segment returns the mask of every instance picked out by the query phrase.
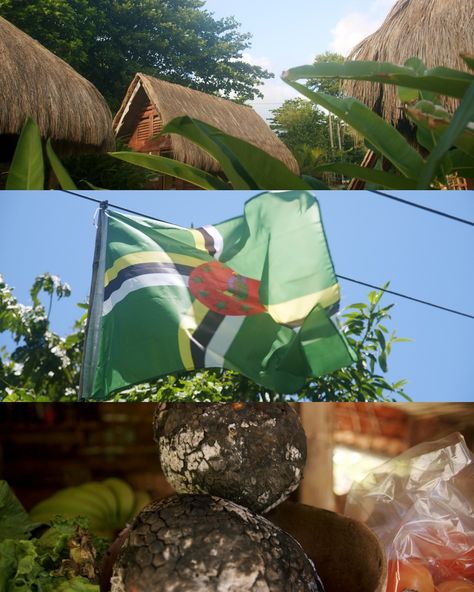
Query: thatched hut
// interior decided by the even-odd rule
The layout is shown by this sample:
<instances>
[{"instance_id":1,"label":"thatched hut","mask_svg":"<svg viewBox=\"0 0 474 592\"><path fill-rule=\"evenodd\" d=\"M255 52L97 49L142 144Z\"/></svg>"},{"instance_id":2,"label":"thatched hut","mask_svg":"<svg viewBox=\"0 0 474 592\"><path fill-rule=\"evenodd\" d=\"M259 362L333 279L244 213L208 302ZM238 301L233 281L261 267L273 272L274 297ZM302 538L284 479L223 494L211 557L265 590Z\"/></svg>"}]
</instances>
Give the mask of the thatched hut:
<instances>
[{"instance_id":1,"label":"thatched hut","mask_svg":"<svg viewBox=\"0 0 474 592\"><path fill-rule=\"evenodd\" d=\"M474 54L474 0L397 0L379 29L356 45L348 56L349 60L389 62L402 65L408 58L417 57L429 67L444 66L469 71L460 54ZM396 85L384 85L361 81L344 81L343 86L344 94L357 98L376 111L391 123L406 130L407 125L398 96ZM445 105L452 113L458 104L458 100L446 98Z\"/></svg>"},{"instance_id":2,"label":"thatched hut","mask_svg":"<svg viewBox=\"0 0 474 592\"><path fill-rule=\"evenodd\" d=\"M113 125L117 138L126 140L129 146L137 151L167 156L209 172L220 173L219 163L196 145L182 137L174 134L154 139L166 124L175 117L187 115L193 118L198 119L257 146L283 162L295 173L299 175L299 168L295 159L287 148L271 130L265 122L252 108L221 98L152 77L138 72L130 85L121 106L114 119ZM174 178L162 176L154 187L170 189L193 188L193 186Z\"/></svg>"},{"instance_id":3,"label":"thatched hut","mask_svg":"<svg viewBox=\"0 0 474 592\"><path fill-rule=\"evenodd\" d=\"M8 162L11 158L12 151L27 117L31 117L38 125L42 136L53 140L60 153L75 153L111 150L114 146L114 138L112 128L112 117L105 100L95 87L61 59L5 19L0 16L0 136L1 162Z\"/></svg>"}]
</instances>

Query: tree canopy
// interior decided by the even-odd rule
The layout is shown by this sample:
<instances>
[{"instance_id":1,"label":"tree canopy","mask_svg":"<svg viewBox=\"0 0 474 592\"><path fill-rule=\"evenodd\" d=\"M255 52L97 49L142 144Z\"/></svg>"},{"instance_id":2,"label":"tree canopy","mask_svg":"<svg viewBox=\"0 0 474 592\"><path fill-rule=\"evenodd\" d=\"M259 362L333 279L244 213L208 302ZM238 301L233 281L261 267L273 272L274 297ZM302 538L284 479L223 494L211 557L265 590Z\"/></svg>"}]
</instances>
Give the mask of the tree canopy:
<instances>
[{"instance_id":1,"label":"tree canopy","mask_svg":"<svg viewBox=\"0 0 474 592\"><path fill-rule=\"evenodd\" d=\"M242 54L250 45L250 34L239 32L240 25L233 17L217 19L204 8L204 0L76 0L0 0L0 15L30 35L68 63L98 88L114 109L118 106L135 73L139 71L207 92L244 100L261 96L257 86L273 75L259 66L249 64L242 59Z\"/></svg>"},{"instance_id":2,"label":"tree canopy","mask_svg":"<svg viewBox=\"0 0 474 592\"><path fill-rule=\"evenodd\" d=\"M83 311L82 317L76 322L71 333L63 338L51 330L50 319L54 300L70 296L70 288L57 277L47 273L36 277L30 292L31 304L25 305L17 301L10 286L0 277L0 332L5 334L10 345L0 347L0 401L75 401L78 395L79 377L88 304L78 304ZM353 365L317 379L310 379L302 390L291 397L296 400L319 401L386 401L398 396L406 397L403 388L405 381L390 382L383 376L387 371L387 361L394 343L402 340L385 325L393 305L381 306L379 302L384 292L370 292L368 303L357 303L347 308L342 314L343 330L349 342L358 354L358 361ZM114 401L204 401L219 402L236 400L259 401L279 401L288 397L280 393L270 392L237 372L210 369L164 376L151 384L139 385L115 395Z\"/></svg>"}]
</instances>

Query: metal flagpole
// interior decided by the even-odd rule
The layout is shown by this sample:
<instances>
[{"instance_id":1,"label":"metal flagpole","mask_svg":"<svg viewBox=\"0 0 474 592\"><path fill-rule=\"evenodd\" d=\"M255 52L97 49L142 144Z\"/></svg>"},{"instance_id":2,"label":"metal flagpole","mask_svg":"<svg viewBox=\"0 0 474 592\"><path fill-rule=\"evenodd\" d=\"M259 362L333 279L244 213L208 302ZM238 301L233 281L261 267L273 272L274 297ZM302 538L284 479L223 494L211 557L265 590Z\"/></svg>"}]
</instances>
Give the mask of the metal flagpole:
<instances>
[{"instance_id":1,"label":"metal flagpole","mask_svg":"<svg viewBox=\"0 0 474 592\"><path fill-rule=\"evenodd\" d=\"M108 206L108 201L103 201L100 205L95 245L91 284L89 299L89 310L86 327L84 346L79 388L79 401L83 401L91 397L95 372L97 364L99 351L98 350L104 291L105 260L107 231L107 221L106 210Z\"/></svg>"}]
</instances>

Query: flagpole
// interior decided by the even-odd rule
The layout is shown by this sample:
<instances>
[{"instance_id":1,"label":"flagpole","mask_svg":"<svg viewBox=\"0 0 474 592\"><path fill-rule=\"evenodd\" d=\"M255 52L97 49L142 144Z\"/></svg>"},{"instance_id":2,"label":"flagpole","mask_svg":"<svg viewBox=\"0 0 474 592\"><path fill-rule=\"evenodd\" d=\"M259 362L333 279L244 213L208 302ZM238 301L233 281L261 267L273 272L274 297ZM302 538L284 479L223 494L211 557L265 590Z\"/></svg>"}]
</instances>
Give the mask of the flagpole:
<instances>
[{"instance_id":1,"label":"flagpole","mask_svg":"<svg viewBox=\"0 0 474 592\"><path fill-rule=\"evenodd\" d=\"M84 347L79 387L79 401L83 401L90 397L92 393L95 372L98 360L99 350L100 323L101 323L104 289L104 282L107 224L107 219L106 212L108 205L108 201L103 201L100 205L97 228L92 273L91 285L89 299L89 309L85 333Z\"/></svg>"}]
</instances>

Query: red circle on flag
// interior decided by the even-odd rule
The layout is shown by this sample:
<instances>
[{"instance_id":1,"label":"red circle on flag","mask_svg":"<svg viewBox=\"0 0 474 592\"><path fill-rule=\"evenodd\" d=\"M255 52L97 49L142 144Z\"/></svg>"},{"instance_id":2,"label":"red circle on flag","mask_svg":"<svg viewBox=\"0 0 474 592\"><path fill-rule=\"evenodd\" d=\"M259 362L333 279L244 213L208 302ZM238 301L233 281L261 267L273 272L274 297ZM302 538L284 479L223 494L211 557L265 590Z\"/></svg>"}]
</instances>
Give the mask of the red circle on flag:
<instances>
[{"instance_id":1,"label":"red circle on flag","mask_svg":"<svg viewBox=\"0 0 474 592\"><path fill-rule=\"evenodd\" d=\"M235 316L259 314L266 312L266 308L259 302L259 293L260 281L238 274L219 261L211 261L196 267L189 276L189 288L194 297L200 301L211 310L220 314Z\"/></svg>"}]
</instances>

